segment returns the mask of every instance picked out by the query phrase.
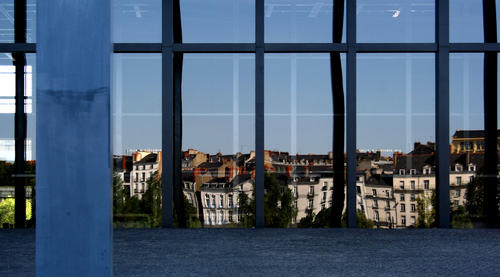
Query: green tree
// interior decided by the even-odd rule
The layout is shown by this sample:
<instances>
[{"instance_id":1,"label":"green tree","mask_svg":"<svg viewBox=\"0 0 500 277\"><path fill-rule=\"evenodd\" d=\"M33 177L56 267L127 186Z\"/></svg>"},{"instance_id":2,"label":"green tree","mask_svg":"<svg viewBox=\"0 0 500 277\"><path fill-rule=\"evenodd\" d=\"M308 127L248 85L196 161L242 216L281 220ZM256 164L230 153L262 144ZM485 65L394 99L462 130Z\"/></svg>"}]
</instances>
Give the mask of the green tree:
<instances>
[{"instance_id":1,"label":"green tree","mask_svg":"<svg viewBox=\"0 0 500 277\"><path fill-rule=\"evenodd\" d=\"M483 215L484 195L484 183L481 177L475 177L472 181L467 184L466 202L465 206L467 213L471 216L477 217Z\"/></svg>"},{"instance_id":2,"label":"green tree","mask_svg":"<svg viewBox=\"0 0 500 277\"><path fill-rule=\"evenodd\" d=\"M0 226L3 226L5 224L14 225L15 221L15 199L10 196L7 196L9 197L1 201L0 202ZM32 216L32 211L31 202L30 200L26 200L26 220L30 220Z\"/></svg>"},{"instance_id":3,"label":"green tree","mask_svg":"<svg viewBox=\"0 0 500 277\"><path fill-rule=\"evenodd\" d=\"M289 188L280 186L275 176L270 174L265 174L265 184L266 192L264 202L264 207L265 227L274 227L283 228L288 227L292 220L292 218L296 216L297 212L293 204L293 198L291 190Z\"/></svg>"},{"instance_id":4,"label":"green tree","mask_svg":"<svg viewBox=\"0 0 500 277\"><path fill-rule=\"evenodd\" d=\"M334 227L330 219L331 219L332 207L323 209L316 215L312 214L305 217L301 219L298 225L299 228L330 228ZM358 228L373 228L374 224L372 220L367 219L363 212L358 209L356 213L357 225ZM347 218L345 214L343 214L341 223L341 227L347 227Z\"/></svg>"},{"instance_id":5,"label":"green tree","mask_svg":"<svg viewBox=\"0 0 500 277\"><path fill-rule=\"evenodd\" d=\"M451 222L451 227L454 228L473 228L473 226L469 215L465 207L461 205L457 207L452 207L452 208L450 212Z\"/></svg>"},{"instance_id":6,"label":"green tree","mask_svg":"<svg viewBox=\"0 0 500 277\"><path fill-rule=\"evenodd\" d=\"M436 226L435 218L436 218L436 208L437 201L435 192L433 192L430 198L424 195L417 198L417 209L418 219L416 225L417 228L431 228Z\"/></svg>"},{"instance_id":7,"label":"green tree","mask_svg":"<svg viewBox=\"0 0 500 277\"><path fill-rule=\"evenodd\" d=\"M241 191L239 194L238 201L239 209L238 209L240 220L240 224L238 224L242 227L250 228L255 226L255 214L256 206L255 197L254 197L250 198L245 192ZM255 196L255 183L252 184L253 190L253 195Z\"/></svg>"}]
</instances>

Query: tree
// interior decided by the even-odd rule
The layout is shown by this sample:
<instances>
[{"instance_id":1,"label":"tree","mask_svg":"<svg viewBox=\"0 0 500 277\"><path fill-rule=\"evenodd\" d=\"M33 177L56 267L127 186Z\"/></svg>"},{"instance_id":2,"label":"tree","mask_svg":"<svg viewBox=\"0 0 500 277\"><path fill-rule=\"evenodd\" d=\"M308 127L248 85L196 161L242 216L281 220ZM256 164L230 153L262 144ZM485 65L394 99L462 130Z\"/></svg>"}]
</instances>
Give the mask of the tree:
<instances>
[{"instance_id":1,"label":"tree","mask_svg":"<svg viewBox=\"0 0 500 277\"><path fill-rule=\"evenodd\" d=\"M274 227L283 228L288 227L292 220L292 218L296 216L297 212L293 204L293 198L292 193L290 189L286 187L280 187L280 186L275 176L270 174L265 174L265 184L266 192L264 202L264 207L265 227Z\"/></svg>"},{"instance_id":2,"label":"tree","mask_svg":"<svg viewBox=\"0 0 500 277\"><path fill-rule=\"evenodd\" d=\"M467 184L466 202L465 207L466 210L469 215L474 217L478 217L483 215L484 198L484 183L482 178L476 177Z\"/></svg>"},{"instance_id":3,"label":"tree","mask_svg":"<svg viewBox=\"0 0 500 277\"><path fill-rule=\"evenodd\" d=\"M265 227L272 227L283 228L288 227L294 217L296 216L297 212L293 203L293 196L291 190L285 187L280 186L275 176L267 173L265 175L265 188L266 190L264 202L264 207ZM255 213L256 209L255 194L255 184L253 184L253 197L251 198L244 192L239 192L239 207L240 225L243 227L251 227L255 226Z\"/></svg>"},{"instance_id":4,"label":"tree","mask_svg":"<svg viewBox=\"0 0 500 277\"><path fill-rule=\"evenodd\" d=\"M15 198L8 196L9 197L1 201L0 202L0 225L2 226L5 224L14 225L15 221ZM30 220L32 216L31 200L26 200L26 220Z\"/></svg>"},{"instance_id":5,"label":"tree","mask_svg":"<svg viewBox=\"0 0 500 277\"><path fill-rule=\"evenodd\" d=\"M436 209L435 209L437 202L436 195L434 191L430 198L424 195L421 197L417 198L417 207L418 219L416 225L417 228L427 228L436 227L436 221L435 223L436 213Z\"/></svg>"},{"instance_id":6,"label":"tree","mask_svg":"<svg viewBox=\"0 0 500 277\"><path fill-rule=\"evenodd\" d=\"M239 209L238 209L240 220L240 226L248 228L254 227L256 218L255 217L256 204L255 197L249 198L247 194L245 192L241 191L239 194L238 201ZM255 183L252 184L253 190L253 195L255 196L255 190L256 192Z\"/></svg>"},{"instance_id":7,"label":"tree","mask_svg":"<svg viewBox=\"0 0 500 277\"><path fill-rule=\"evenodd\" d=\"M451 220L451 227L454 228L473 228L472 221L471 223L470 217L465 207L461 205L457 207L452 207L450 214Z\"/></svg>"},{"instance_id":8,"label":"tree","mask_svg":"<svg viewBox=\"0 0 500 277\"><path fill-rule=\"evenodd\" d=\"M322 209L317 215L312 214L305 217L301 219L298 225L299 228L330 228L335 226L330 219L332 209L331 207L326 209ZM357 228L373 228L374 224L372 220L367 219L365 215L361 210L357 210L356 214L357 222ZM347 227L347 218L344 213L342 217L341 227Z\"/></svg>"}]
</instances>

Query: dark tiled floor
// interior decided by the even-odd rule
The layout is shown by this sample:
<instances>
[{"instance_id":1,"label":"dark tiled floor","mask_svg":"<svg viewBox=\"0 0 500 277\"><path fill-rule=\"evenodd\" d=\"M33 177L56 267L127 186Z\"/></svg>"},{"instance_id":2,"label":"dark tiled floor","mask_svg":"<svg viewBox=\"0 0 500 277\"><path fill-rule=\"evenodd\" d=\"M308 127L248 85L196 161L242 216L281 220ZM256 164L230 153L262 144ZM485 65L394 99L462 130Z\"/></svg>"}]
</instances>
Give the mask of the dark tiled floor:
<instances>
[{"instance_id":1,"label":"dark tiled floor","mask_svg":"<svg viewBox=\"0 0 500 277\"><path fill-rule=\"evenodd\" d=\"M260 276L264 275L283 276L301 275L305 276L430 276L434 275L463 276L500 276L500 230L361 230L339 229L265 229L261 230L221 229L200 229L196 230L116 230L114 234L114 271L116 276L195 276L204 275L220 276L243 275ZM0 276L34 276L34 230L0 230Z\"/></svg>"}]
</instances>

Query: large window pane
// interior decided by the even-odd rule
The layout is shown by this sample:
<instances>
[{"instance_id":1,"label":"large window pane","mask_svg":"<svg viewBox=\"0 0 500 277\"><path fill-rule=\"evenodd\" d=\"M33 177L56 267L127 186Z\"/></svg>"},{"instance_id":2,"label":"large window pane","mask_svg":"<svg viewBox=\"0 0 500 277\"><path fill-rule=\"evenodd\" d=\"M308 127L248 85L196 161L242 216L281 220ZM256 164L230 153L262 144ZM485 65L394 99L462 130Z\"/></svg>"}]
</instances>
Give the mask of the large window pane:
<instances>
[{"instance_id":1,"label":"large window pane","mask_svg":"<svg viewBox=\"0 0 500 277\"><path fill-rule=\"evenodd\" d=\"M357 138L358 152L357 206L376 227L389 228L429 227L435 224L433 209L435 194L435 110L434 54L359 54L357 69Z\"/></svg>"},{"instance_id":2,"label":"large window pane","mask_svg":"<svg viewBox=\"0 0 500 277\"><path fill-rule=\"evenodd\" d=\"M162 9L161 0L112 0L112 42L136 42L141 43L156 42L161 42L161 35L162 25L161 13Z\"/></svg>"},{"instance_id":3,"label":"large window pane","mask_svg":"<svg viewBox=\"0 0 500 277\"><path fill-rule=\"evenodd\" d=\"M36 41L36 0L27 0L27 21L26 38L28 43L35 43Z\"/></svg>"},{"instance_id":4,"label":"large window pane","mask_svg":"<svg viewBox=\"0 0 500 277\"><path fill-rule=\"evenodd\" d=\"M450 2L450 42L484 42L483 15L483 1L479 0L454 0ZM498 1L496 1L497 7L496 5L497 23L499 16L500 8L498 5Z\"/></svg>"},{"instance_id":5,"label":"large window pane","mask_svg":"<svg viewBox=\"0 0 500 277\"><path fill-rule=\"evenodd\" d=\"M318 1L304 0L299 1L289 0L265 0L265 41L269 43L287 42L288 43L317 43L321 42L325 43L332 42L333 0L322 0ZM345 38L345 32L343 37Z\"/></svg>"},{"instance_id":6,"label":"large window pane","mask_svg":"<svg viewBox=\"0 0 500 277\"><path fill-rule=\"evenodd\" d=\"M183 152L182 169L185 196L189 204L190 227L197 227L202 224L206 227L251 227L255 225L254 183L255 173L255 113L255 94L254 81L255 64L254 55L248 54L189 54L184 56L182 91L182 148Z\"/></svg>"},{"instance_id":7,"label":"large window pane","mask_svg":"<svg viewBox=\"0 0 500 277\"><path fill-rule=\"evenodd\" d=\"M332 144L333 122L333 104L330 68L330 56L326 54L266 54L265 59L265 158L265 212L266 226L273 227L328 227L333 199L333 162ZM344 55L341 55L339 67L345 66ZM342 83L342 76L336 76ZM340 131L344 137L344 128ZM278 207L276 201L281 201ZM344 164L343 158L340 163Z\"/></svg>"},{"instance_id":8,"label":"large window pane","mask_svg":"<svg viewBox=\"0 0 500 277\"><path fill-rule=\"evenodd\" d=\"M359 0L357 3L357 38L358 42L388 43L393 42L433 42L435 38L435 0L429 0Z\"/></svg>"},{"instance_id":9,"label":"large window pane","mask_svg":"<svg viewBox=\"0 0 500 277\"><path fill-rule=\"evenodd\" d=\"M225 42L239 43L255 41L255 1L210 0L181 0L181 16L182 22L183 42L200 42L204 43Z\"/></svg>"},{"instance_id":10,"label":"large window pane","mask_svg":"<svg viewBox=\"0 0 500 277\"><path fill-rule=\"evenodd\" d=\"M0 3L0 43L9 43L14 42L14 0L1 0Z\"/></svg>"},{"instance_id":11,"label":"large window pane","mask_svg":"<svg viewBox=\"0 0 500 277\"><path fill-rule=\"evenodd\" d=\"M487 174L485 170L485 120L484 97L484 53L458 53L451 55L450 62L450 129L451 145L450 150L451 154L450 165L450 204L451 228L479 228L484 227L486 211L482 208L486 196L483 192ZM497 113L497 121L499 116Z\"/></svg>"},{"instance_id":12,"label":"large window pane","mask_svg":"<svg viewBox=\"0 0 500 277\"><path fill-rule=\"evenodd\" d=\"M113 199L114 227L161 227L161 169L160 171L162 130L161 109L161 56L157 54L115 54L113 58L113 76L112 109L113 173Z\"/></svg>"}]
</instances>

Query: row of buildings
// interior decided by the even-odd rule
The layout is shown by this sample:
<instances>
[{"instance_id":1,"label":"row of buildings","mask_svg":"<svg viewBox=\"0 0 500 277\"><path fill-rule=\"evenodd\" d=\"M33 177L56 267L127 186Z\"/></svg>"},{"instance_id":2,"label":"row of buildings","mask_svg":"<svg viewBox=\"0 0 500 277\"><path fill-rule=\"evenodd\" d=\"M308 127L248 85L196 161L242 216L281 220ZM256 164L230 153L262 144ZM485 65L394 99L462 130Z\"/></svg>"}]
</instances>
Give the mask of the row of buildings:
<instances>
[{"instance_id":1,"label":"row of buildings","mask_svg":"<svg viewBox=\"0 0 500 277\"><path fill-rule=\"evenodd\" d=\"M431 142L423 144L417 142L410 153L396 153L391 157L383 157L380 152L358 153L356 174L357 208L379 228L404 228L416 225L419 219L418 208L418 200L424 201L425 209L432 210L431 199L436 187L435 168L435 144ZM206 225L221 225L239 222L240 216L238 203L240 192L253 197L253 180L255 176L255 151L246 154L224 155L220 154L210 155L190 148L183 153L182 166L183 189L187 199L197 210ZM292 192L297 213L296 217L292 219L292 225L296 225L302 218L332 206L333 188L333 153L322 155L291 155L285 152L265 151L265 169L267 173L275 175L282 188L289 188ZM465 204L467 184L475 178L484 161L483 133L479 131L466 131L458 130L452 138L450 149L450 199L453 208ZM115 157L115 168L131 196L141 198L148 188L147 181L157 170L161 174L161 152L138 151L129 156Z\"/></svg>"}]
</instances>

